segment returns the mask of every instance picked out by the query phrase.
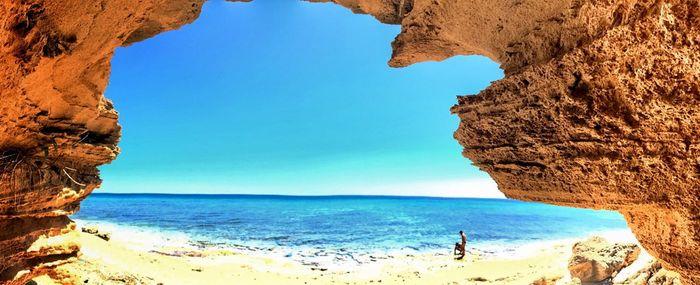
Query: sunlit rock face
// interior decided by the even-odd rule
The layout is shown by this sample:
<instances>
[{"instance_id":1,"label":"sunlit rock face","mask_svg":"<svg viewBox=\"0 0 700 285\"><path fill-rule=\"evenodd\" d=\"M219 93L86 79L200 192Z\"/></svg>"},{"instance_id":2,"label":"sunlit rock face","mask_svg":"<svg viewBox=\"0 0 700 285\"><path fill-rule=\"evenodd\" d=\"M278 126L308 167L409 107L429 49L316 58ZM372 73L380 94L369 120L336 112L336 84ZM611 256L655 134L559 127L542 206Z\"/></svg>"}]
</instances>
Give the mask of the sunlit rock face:
<instances>
[{"instance_id":1,"label":"sunlit rock face","mask_svg":"<svg viewBox=\"0 0 700 285\"><path fill-rule=\"evenodd\" d=\"M396 67L458 55L481 54L500 63L507 76L477 95L460 97L451 111L462 119L454 137L464 146L464 155L495 179L502 191L511 198L555 204L622 211L645 248L664 261L665 266L683 273L686 284L700 284L700 148L697 143L700 125L697 103L700 98L700 5L697 0L558 0L524 1L496 0L340 0L332 1L390 24L400 24L403 29L392 44L394 52L389 64ZM78 247L69 240L74 226L67 217L101 183L96 166L111 162L119 152L116 146L120 133L117 114L103 94L107 83L114 49L178 27L196 19L203 0L87 1L65 0L3 0L0 5L0 73L0 280L18 285L39 274L52 274L52 267L77 255Z\"/></svg>"},{"instance_id":2,"label":"sunlit rock face","mask_svg":"<svg viewBox=\"0 0 700 285\"><path fill-rule=\"evenodd\" d=\"M79 203L101 183L96 166L111 162L119 152L116 144L120 135L116 112L103 94L109 78L111 57L116 47L138 41L194 20L198 14L203 1L156 0L146 1L125 1L116 0L94 1L58 0L53 1L5 0L0 3L0 42L0 210L0 280L13 280L10 284L22 284L37 274L52 274L52 268L76 256L79 248L70 238L75 225L65 216L79 209Z\"/></svg>"},{"instance_id":3,"label":"sunlit rock face","mask_svg":"<svg viewBox=\"0 0 700 285\"><path fill-rule=\"evenodd\" d=\"M630 1L610 4L606 10L599 0L596 8L580 0L555 20L562 24L556 37L538 36L545 28L510 42L506 46L524 46L526 51L513 53L507 51L499 57L508 75L477 95L461 97L452 111L462 119L454 137L464 146L464 155L492 176L506 195L516 199L582 207L618 210L624 214L630 226L642 244L668 267L681 272L687 284L700 284L700 147L698 143L700 131L700 45L700 7L697 1ZM578 23L590 23L583 33ZM582 37L564 36L567 32ZM539 45L545 49L532 51Z\"/></svg>"}]
</instances>

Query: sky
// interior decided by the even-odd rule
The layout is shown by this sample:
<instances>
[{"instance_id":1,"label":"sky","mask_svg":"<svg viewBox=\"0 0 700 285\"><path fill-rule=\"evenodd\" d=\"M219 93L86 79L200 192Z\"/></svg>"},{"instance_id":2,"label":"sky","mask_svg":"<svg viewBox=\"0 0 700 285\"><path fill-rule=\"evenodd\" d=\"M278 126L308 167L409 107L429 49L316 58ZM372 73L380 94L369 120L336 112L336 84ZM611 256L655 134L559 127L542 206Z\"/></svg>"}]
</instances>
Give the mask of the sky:
<instances>
[{"instance_id":1,"label":"sky","mask_svg":"<svg viewBox=\"0 0 700 285\"><path fill-rule=\"evenodd\" d=\"M391 54L391 42L400 30L399 26L381 24L370 16L352 14L349 10L333 4L310 3L296 0L259 0L249 3L234 3L213 0L205 3L201 16L194 23L118 50L113 57L110 81L105 95L114 102L122 124L121 154L112 164L101 167L104 182L100 192L121 193L202 193L314 195L389 195L487 197L503 197L492 180L461 155L461 146L452 138L460 120L449 112L457 95L475 94L504 75L497 64L482 56L455 57L442 62L426 62L403 68L391 68L386 64Z\"/></svg>"}]
</instances>

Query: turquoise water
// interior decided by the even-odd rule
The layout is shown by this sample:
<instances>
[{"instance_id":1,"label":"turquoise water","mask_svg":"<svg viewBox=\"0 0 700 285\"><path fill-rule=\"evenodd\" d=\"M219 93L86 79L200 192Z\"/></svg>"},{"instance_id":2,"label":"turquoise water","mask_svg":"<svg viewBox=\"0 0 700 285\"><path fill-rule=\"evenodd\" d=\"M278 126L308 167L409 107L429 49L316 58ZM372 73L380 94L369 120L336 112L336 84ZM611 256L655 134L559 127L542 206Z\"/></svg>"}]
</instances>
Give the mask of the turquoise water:
<instances>
[{"instance_id":1,"label":"turquoise water","mask_svg":"<svg viewBox=\"0 0 700 285\"><path fill-rule=\"evenodd\" d=\"M224 195L93 194L82 203L81 210L72 217L82 224L106 224L125 228L133 232L157 234L167 237L156 242L175 241L197 247L230 247L249 250L277 252L290 256L322 252L350 254L401 251L449 251L459 237L458 230L464 230L468 235L470 249L513 249L530 243L584 237L592 234L614 231L627 231L627 226L621 215L615 212L587 210L508 200L412 197L343 196L319 197ZM132 239L144 239L138 235L133 235Z\"/></svg>"}]
</instances>

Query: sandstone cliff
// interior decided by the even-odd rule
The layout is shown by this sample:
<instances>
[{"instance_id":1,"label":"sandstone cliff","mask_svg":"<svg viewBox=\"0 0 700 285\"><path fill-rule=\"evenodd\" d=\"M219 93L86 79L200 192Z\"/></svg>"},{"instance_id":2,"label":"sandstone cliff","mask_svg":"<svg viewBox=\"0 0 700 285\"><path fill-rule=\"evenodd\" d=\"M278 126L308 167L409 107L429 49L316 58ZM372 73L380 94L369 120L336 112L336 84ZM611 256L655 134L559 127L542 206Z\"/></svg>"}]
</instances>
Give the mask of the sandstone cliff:
<instances>
[{"instance_id":1,"label":"sandstone cliff","mask_svg":"<svg viewBox=\"0 0 700 285\"><path fill-rule=\"evenodd\" d=\"M700 284L700 182L700 148L697 143L700 118L696 106L700 97L700 5L698 0L545 0L541 1L413 0L334 0L355 12L370 14L385 23L403 26L392 46L394 51L389 64L398 67L426 60L440 60L455 55L482 54L500 63L508 76L476 95L460 97L452 110L462 121L454 136L464 147L464 155L494 178L503 192L511 198L565 205L621 211L646 249L662 260L664 266L681 272L687 284ZM0 10L2 20L0 59L0 212L0 278L18 284L39 273L50 273L52 266L77 254L77 246L59 242L74 227L65 216L78 209L80 201L101 184L96 166L111 162L119 152L116 145L120 131L115 110L104 96L114 49L180 26L196 19L203 0L86 1L66 0L2 0Z\"/></svg>"},{"instance_id":2,"label":"sandstone cliff","mask_svg":"<svg viewBox=\"0 0 700 285\"><path fill-rule=\"evenodd\" d=\"M74 226L66 216L79 208L79 202L101 184L96 167L114 160L119 151L116 145L120 135L116 112L109 101L103 96L110 72L110 60L115 48L152 36L162 31L176 28L195 19L198 15L202 1L96 1L5 1L0 2L0 16L2 27L0 34L0 130L0 248L0 280L16 279L13 283L20 284L37 274L50 273L52 267L76 255L79 247L60 237L71 233ZM41 242L48 239L53 242Z\"/></svg>"}]
</instances>

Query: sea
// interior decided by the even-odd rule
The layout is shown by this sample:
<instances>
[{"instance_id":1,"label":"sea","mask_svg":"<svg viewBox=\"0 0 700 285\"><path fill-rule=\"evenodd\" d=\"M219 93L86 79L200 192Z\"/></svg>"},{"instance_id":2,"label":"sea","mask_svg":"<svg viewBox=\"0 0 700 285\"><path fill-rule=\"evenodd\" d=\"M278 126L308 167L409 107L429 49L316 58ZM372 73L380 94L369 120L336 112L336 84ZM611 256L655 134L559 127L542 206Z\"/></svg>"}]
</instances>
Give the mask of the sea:
<instances>
[{"instance_id":1,"label":"sea","mask_svg":"<svg viewBox=\"0 0 700 285\"><path fill-rule=\"evenodd\" d=\"M116 194L94 193L83 202L80 211L72 216L79 226L98 226L100 230L111 232L115 238L128 241L138 249L156 251L161 248L224 249L293 259L305 264L342 263L361 263L382 256L434 253L449 254L458 240L460 229L467 234L469 251L483 255L512 256L534 246L559 241L583 239L593 235L622 236L633 238L623 217L617 212L571 208L503 199L446 198L378 196L312 196Z\"/></svg>"}]
</instances>

